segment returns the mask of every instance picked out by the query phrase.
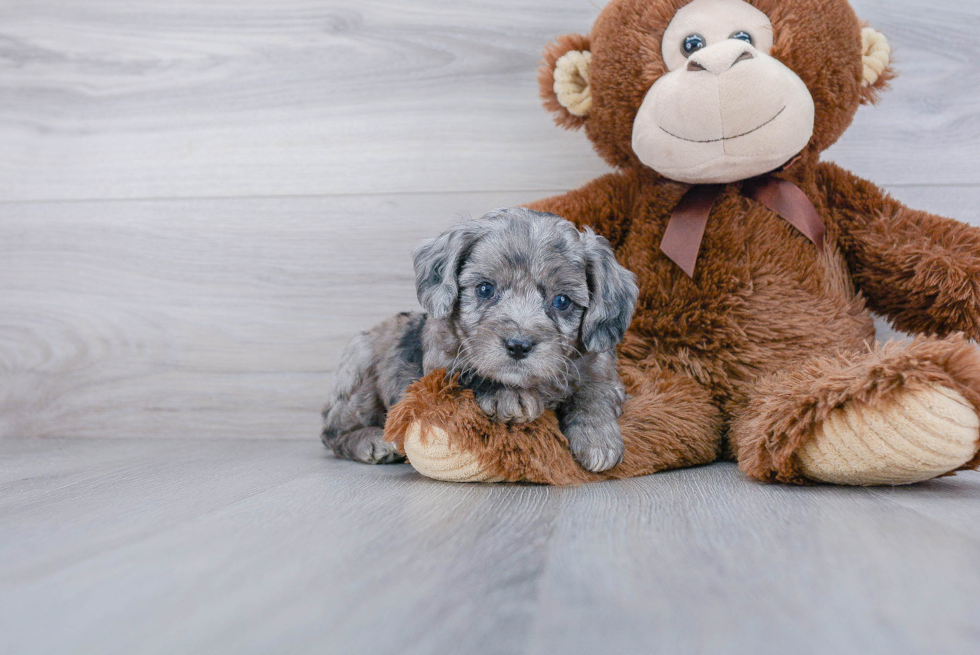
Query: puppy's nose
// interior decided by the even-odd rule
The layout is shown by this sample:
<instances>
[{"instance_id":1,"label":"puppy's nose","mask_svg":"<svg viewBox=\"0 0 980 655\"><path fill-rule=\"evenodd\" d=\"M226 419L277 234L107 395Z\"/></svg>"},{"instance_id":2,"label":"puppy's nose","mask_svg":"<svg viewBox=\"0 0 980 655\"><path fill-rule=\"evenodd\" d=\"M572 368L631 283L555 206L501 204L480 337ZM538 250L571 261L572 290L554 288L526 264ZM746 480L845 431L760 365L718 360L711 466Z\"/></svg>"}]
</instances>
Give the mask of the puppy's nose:
<instances>
[{"instance_id":1,"label":"puppy's nose","mask_svg":"<svg viewBox=\"0 0 980 655\"><path fill-rule=\"evenodd\" d=\"M521 338L510 338L505 340L505 345L510 356L511 357L516 360L520 360L526 357L531 352L535 345L535 343L527 339Z\"/></svg>"}]
</instances>

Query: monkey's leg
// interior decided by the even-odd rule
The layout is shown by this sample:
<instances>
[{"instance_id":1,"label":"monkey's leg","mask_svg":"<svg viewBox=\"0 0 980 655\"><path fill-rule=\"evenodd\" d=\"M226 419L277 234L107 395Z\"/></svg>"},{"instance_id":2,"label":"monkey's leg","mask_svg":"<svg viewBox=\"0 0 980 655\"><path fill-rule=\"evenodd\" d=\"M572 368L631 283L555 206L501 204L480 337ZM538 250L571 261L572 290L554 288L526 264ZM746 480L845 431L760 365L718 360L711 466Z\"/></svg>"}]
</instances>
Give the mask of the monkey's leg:
<instances>
[{"instance_id":1,"label":"monkey's leg","mask_svg":"<svg viewBox=\"0 0 980 655\"><path fill-rule=\"evenodd\" d=\"M731 437L741 469L750 476L762 480L800 483L810 481L852 485L889 485L918 483L956 470L977 468L980 443L980 350L961 337L945 339L920 337L910 344L889 344L868 352L817 358L764 378L755 385L743 410L732 424Z\"/></svg>"},{"instance_id":2,"label":"monkey's leg","mask_svg":"<svg viewBox=\"0 0 980 655\"><path fill-rule=\"evenodd\" d=\"M428 376L412 387L403 403L393 409L388 422L389 439L399 443L415 468L424 475L441 480L463 482L527 482L562 485L646 475L664 470L708 463L718 459L721 444L720 414L706 391L689 378L671 372L625 367L620 373L631 398L625 403L619 424L625 447L623 461L612 469L599 473L586 471L575 460L553 414L549 412L533 423L508 426L495 422L486 416L472 398L446 382L441 373Z\"/></svg>"},{"instance_id":3,"label":"monkey's leg","mask_svg":"<svg viewBox=\"0 0 980 655\"><path fill-rule=\"evenodd\" d=\"M632 477L666 470L706 464L717 460L721 454L722 435L720 410L712 403L709 392L689 377L667 370L642 368L629 364L620 364L620 375L630 396L624 406L619 422L625 447L623 462L608 473L617 478Z\"/></svg>"}]
</instances>

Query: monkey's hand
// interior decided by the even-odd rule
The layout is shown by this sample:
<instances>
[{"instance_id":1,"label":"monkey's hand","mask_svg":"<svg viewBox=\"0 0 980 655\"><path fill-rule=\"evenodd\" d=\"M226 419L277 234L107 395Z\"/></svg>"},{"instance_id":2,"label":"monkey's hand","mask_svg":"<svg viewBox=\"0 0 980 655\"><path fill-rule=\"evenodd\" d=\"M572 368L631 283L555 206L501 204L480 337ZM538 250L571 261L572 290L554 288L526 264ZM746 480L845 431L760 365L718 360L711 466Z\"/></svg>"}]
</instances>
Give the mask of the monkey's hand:
<instances>
[{"instance_id":1,"label":"monkey's hand","mask_svg":"<svg viewBox=\"0 0 980 655\"><path fill-rule=\"evenodd\" d=\"M831 227L839 233L839 243L858 291L862 292L868 308L888 318L896 328L908 332L946 336L961 331L974 340L980 339L980 228L947 218L908 208L871 183L857 177L831 163L823 163L819 168L828 197L834 200Z\"/></svg>"}]
</instances>

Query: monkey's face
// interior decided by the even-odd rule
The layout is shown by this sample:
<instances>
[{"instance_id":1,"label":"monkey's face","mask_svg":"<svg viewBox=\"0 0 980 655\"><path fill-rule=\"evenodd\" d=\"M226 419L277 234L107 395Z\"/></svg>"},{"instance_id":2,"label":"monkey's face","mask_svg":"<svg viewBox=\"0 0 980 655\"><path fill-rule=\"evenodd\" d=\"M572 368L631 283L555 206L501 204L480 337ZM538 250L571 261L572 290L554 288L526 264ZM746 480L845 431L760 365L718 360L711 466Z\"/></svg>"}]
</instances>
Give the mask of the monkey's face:
<instances>
[{"instance_id":1,"label":"monkey's face","mask_svg":"<svg viewBox=\"0 0 980 655\"><path fill-rule=\"evenodd\" d=\"M883 35L863 26L846 0L610 0L598 17L590 35L565 35L547 48L539 79L545 104L560 125L572 129L584 127L595 148L611 165L622 168L647 167L670 179L690 183L730 183L773 171L802 156L792 165L809 166L844 133L861 104L874 102L893 74L889 65L889 48Z\"/></svg>"},{"instance_id":2,"label":"monkey's face","mask_svg":"<svg viewBox=\"0 0 980 655\"><path fill-rule=\"evenodd\" d=\"M811 94L798 75L770 55L773 45L773 28L768 15L741 0L695 0L678 11L662 35L662 58L668 70L648 91L633 124L632 148L641 162L670 179L688 183L728 183L760 175L780 167L806 147L813 133L815 108Z\"/></svg>"}]
</instances>

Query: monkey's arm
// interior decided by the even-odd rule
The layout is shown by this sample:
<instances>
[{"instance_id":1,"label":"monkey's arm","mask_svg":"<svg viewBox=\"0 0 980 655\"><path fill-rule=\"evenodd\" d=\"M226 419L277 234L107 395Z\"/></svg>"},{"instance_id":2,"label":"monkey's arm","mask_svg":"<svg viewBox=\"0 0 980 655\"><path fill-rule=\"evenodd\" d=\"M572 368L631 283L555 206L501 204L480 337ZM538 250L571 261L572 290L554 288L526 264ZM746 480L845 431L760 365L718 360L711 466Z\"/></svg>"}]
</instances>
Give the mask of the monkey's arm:
<instances>
[{"instance_id":1,"label":"monkey's arm","mask_svg":"<svg viewBox=\"0 0 980 655\"><path fill-rule=\"evenodd\" d=\"M570 221L580 228L590 226L600 235L608 239L615 251L621 245L629 231L632 214L632 202L635 179L633 173L611 173L594 180L580 188L561 195L537 201L526 205L531 209L555 214Z\"/></svg>"},{"instance_id":2,"label":"monkey's arm","mask_svg":"<svg viewBox=\"0 0 980 655\"><path fill-rule=\"evenodd\" d=\"M867 300L869 308L889 318L897 328L910 332L933 333L941 335L962 331L971 339L980 339L980 229L946 218L908 208L874 185L832 164L820 164L819 182L826 192L834 224L827 226L837 237L855 283Z\"/></svg>"}]
</instances>

